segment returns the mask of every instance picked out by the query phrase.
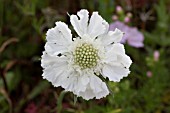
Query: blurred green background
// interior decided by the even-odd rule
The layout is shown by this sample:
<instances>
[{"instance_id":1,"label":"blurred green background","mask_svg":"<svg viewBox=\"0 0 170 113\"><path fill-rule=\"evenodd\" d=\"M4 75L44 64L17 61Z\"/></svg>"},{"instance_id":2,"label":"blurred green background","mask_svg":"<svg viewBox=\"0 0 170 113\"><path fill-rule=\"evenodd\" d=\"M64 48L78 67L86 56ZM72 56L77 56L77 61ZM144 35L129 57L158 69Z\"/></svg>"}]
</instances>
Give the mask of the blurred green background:
<instances>
[{"instance_id":1,"label":"blurred green background","mask_svg":"<svg viewBox=\"0 0 170 113\"><path fill-rule=\"evenodd\" d=\"M0 113L79 113L170 113L170 0L0 0ZM72 93L65 93L62 88L55 88L46 80L42 80L42 69L40 65L40 60L43 50L44 52L45 36L46 32L49 28L54 27L56 21L62 21L67 23L71 29L69 17L66 13L74 14L82 8L89 9L90 14L94 11L98 11L100 15L110 23L114 22L113 15L118 15L118 20L123 21L127 13L129 12L133 15L127 25L137 27L141 31L144 36L144 47L140 48L135 48L125 43L126 53L132 58L133 63L130 69L131 71L130 75L122 80L118 83L109 82L110 87L113 91L113 95L110 95L103 99L86 101L81 98L78 99L74 106L74 97ZM115 7L122 6L123 13L119 15ZM156 51L158 55L156 59L155 53Z\"/></svg>"}]
</instances>

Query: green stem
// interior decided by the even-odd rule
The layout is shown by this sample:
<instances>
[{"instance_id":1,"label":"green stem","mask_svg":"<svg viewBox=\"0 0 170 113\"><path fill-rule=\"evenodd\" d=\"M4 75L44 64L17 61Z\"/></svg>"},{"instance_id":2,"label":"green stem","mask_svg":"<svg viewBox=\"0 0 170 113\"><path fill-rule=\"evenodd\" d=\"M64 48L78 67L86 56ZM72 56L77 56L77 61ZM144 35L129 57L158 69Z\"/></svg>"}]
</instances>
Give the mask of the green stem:
<instances>
[{"instance_id":1,"label":"green stem","mask_svg":"<svg viewBox=\"0 0 170 113\"><path fill-rule=\"evenodd\" d=\"M64 96L66 93L65 91L62 91L59 96L57 103L57 109L58 113L61 113L62 107L62 103Z\"/></svg>"}]
</instances>

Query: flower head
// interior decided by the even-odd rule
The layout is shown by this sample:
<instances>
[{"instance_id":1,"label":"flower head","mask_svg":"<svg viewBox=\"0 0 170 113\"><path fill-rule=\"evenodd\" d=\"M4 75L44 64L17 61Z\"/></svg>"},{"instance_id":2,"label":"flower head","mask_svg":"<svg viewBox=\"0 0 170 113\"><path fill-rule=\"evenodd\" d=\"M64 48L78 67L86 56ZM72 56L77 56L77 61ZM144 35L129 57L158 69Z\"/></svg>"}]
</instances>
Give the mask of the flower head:
<instances>
[{"instance_id":1,"label":"flower head","mask_svg":"<svg viewBox=\"0 0 170 113\"><path fill-rule=\"evenodd\" d=\"M152 75L153 75L151 71L147 71L147 74L146 72L147 77L152 77Z\"/></svg>"},{"instance_id":2,"label":"flower head","mask_svg":"<svg viewBox=\"0 0 170 113\"><path fill-rule=\"evenodd\" d=\"M34 103L30 103L25 110L25 113L37 113L38 112L38 108Z\"/></svg>"},{"instance_id":3,"label":"flower head","mask_svg":"<svg viewBox=\"0 0 170 113\"><path fill-rule=\"evenodd\" d=\"M154 55L154 61L158 61L160 56L160 54L158 50L155 50L154 53L153 57Z\"/></svg>"},{"instance_id":4,"label":"flower head","mask_svg":"<svg viewBox=\"0 0 170 113\"><path fill-rule=\"evenodd\" d=\"M101 80L99 76L101 76L104 78L109 78L110 81L119 82L122 78L127 76L130 73L129 68L132 62L129 56L125 54L124 46L119 43L124 33L117 29L114 31L109 31L109 25L97 12L93 12L91 17L89 20L89 12L84 9L78 12L77 15L71 15L70 18L71 23L74 29L78 35L78 37L72 37L71 31L65 23L61 22L56 22L56 26L48 30L46 36L47 41L45 45L45 50L42 55L41 66L44 68L42 77L49 81L56 87L61 86L67 91L72 91L75 95L80 96L87 100L94 98L99 99L109 94L109 91L106 85L106 83Z\"/></svg>"},{"instance_id":5,"label":"flower head","mask_svg":"<svg viewBox=\"0 0 170 113\"><path fill-rule=\"evenodd\" d=\"M113 22L114 21L118 20L118 16L117 15L113 15L112 18Z\"/></svg>"},{"instance_id":6,"label":"flower head","mask_svg":"<svg viewBox=\"0 0 170 113\"><path fill-rule=\"evenodd\" d=\"M120 6L116 6L116 9L117 13L122 13L123 11L122 7Z\"/></svg>"},{"instance_id":7,"label":"flower head","mask_svg":"<svg viewBox=\"0 0 170 113\"><path fill-rule=\"evenodd\" d=\"M124 19L125 24L126 23L130 22L130 19L127 15Z\"/></svg>"},{"instance_id":8,"label":"flower head","mask_svg":"<svg viewBox=\"0 0 170 113\"><path fill-rule=\"evenodd\" d=\"M134 27L130 27L119 21L117 21L111 24L110 25L109 30L115 30L117 28L124 32L125 34L122 39L121 42L121 43L125 43L126 42L130 45L137 48L142 47L144 46L143 41L144 41L144 37L142 33L138 31L138 29Z\"/></svg>"}]
</instances>

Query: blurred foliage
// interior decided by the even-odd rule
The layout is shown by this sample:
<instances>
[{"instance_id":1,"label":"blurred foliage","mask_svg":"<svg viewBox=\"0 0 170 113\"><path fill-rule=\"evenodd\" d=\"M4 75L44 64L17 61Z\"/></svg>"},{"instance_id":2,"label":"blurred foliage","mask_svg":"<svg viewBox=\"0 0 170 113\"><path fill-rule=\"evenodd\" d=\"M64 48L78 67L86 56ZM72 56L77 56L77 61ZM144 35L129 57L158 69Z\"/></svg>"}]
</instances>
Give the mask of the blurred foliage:
<instances>
[{"instance_id":1,"label":"blurred foliage","mask_svg":"<svg viewBox=\"0 0 170 113\"><path fill-rule=\"evenodd\" d=\"M170 113L170 83L169 85L170 77L170 56L170 12L170 0L141 0L141 5L134 0L87 0L43 0L45 1L37 0L0 0L0 77L0 113L55 113L58 111L65 113ZM88 9L90 13L94 11L99 11L103 18L112 23L112 16L115 12L115 6L122 5L124 12L130 12L134 15L130 24L139 27L145 36L145 48L135 48L125 45L126 50L128 55L130 55L133 61L133 65L131 67L131 73L128 77L123 79L121 82L117 83L110 82L108 83L114 94L114 97L110 95L103 99L86 101L81 98L77 98L77 102L74 106L74 94L62 92L62 88L55 88L41 77L42 71L40 64L40 58L44 49L45 35L47 29L54 26L55 21L63 21L70 25L68 13L71 14L76 13L79 9L84 8ZM149 11L149 9L153 11L154 20L141 21L140 14L144 11ZM155 61L153 53L157 49L160 53L159 61ZM146 76L147 71L152 73L151 77Z\"/></svg>"}]
</instances>

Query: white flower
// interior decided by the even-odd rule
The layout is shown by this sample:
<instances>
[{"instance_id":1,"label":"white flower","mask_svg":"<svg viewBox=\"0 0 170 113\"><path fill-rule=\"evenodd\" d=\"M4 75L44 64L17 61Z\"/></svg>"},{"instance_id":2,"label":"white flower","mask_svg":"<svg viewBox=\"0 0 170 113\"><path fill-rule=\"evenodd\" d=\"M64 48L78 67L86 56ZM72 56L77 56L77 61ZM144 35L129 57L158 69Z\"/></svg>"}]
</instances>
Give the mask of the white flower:
<instances>
[{"instance_id":1,"label":"white flower","mask_svg":"<svg viewBox=\"0 0 170 113\"><path fill-rule=\"evenodd\" d=\"M129 68L132 62L129 56L125 54L124 46L119 43L124 33L117 29L114 31L108 31L109 25L97 12L93 12L91 17L89 20L89 12L84 9L78 12L77 15L71 15L70 17L71 23L74 29L78 35L77 37L72 37L71 31L65 23L61 22L56 22L56 26L48 30L46 36L47 41L45 45L45 50L43 53L41 62L42 67L44 68L42 77L49 81L56 87L61 86L67 91L72 91L75 95L80 96L87 100L94 98L99 99L109 94L109 91L105 83L99 78L99 74L105 78L108 78L110 81L119 82L122 78L127 76L130 73Z\"/></svg>"}]
</instances>

